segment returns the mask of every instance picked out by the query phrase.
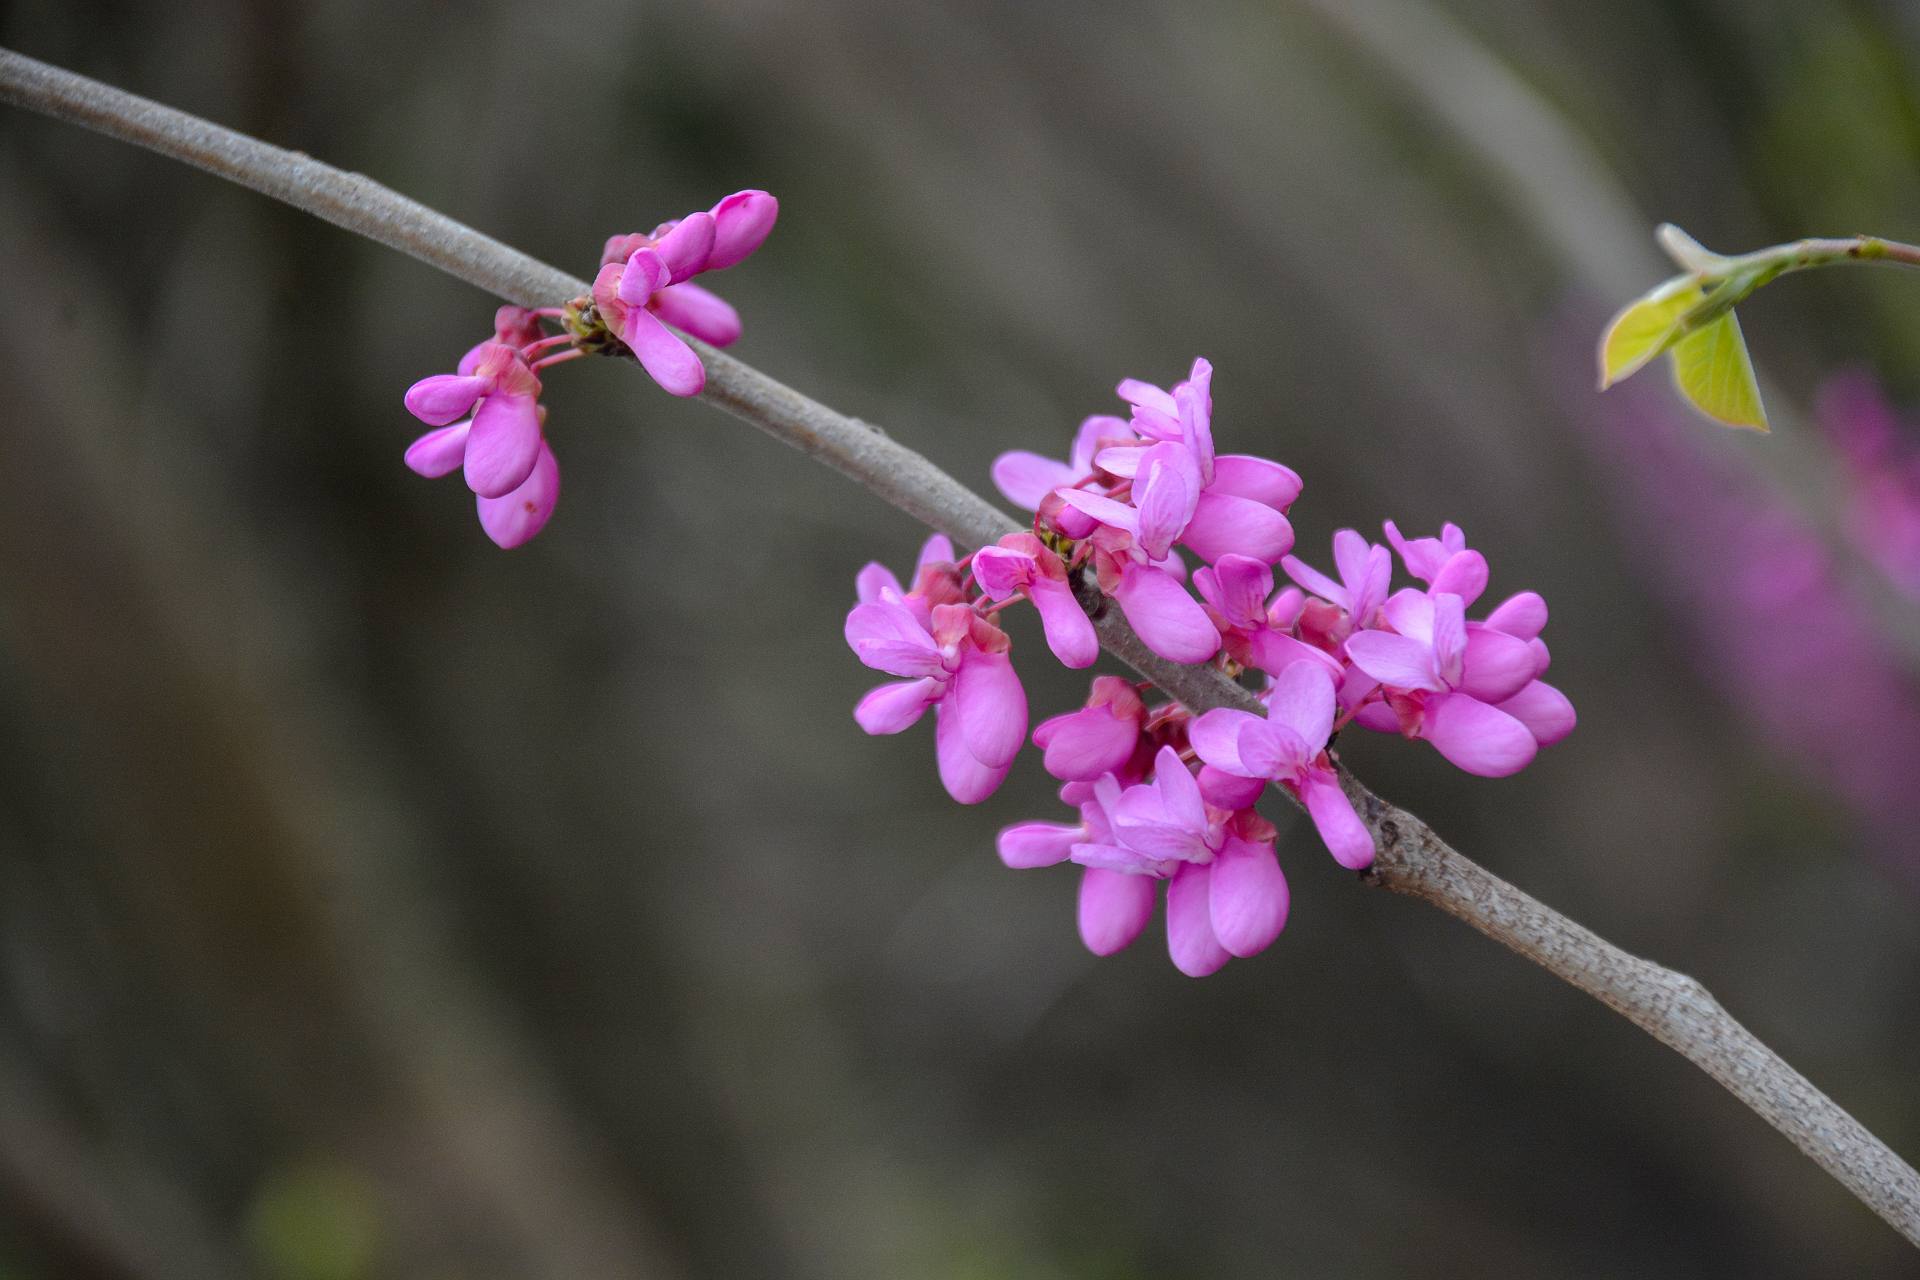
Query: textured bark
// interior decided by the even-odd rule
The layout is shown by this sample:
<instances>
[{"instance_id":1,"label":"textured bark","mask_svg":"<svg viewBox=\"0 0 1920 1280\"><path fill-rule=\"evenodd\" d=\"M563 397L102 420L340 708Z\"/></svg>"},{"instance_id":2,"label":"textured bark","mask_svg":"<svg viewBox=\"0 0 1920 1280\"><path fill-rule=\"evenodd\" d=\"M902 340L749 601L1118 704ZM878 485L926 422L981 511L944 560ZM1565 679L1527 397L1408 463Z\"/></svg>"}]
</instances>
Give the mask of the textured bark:
<instances>
[{"instance_id":1,"label":"textured bark","mask_svg":"<svg viewBox=\"0 0 1920 1280\"><path fill-rule=\"evenodd\" d=\"M1696 980L1626 953L1482 868L1446 844L1423 821L1375 795L1343 769L1343 784L1376 841L1377 861L1363 881L1426 900L1600 1000L1697 1065L1804 1151L1909 1240L1920 1245L1920 1174L1731 1017ZM587 282L539 262L374 182L28 58L0 49L0 99L101 131L195 165L418 258L505 300L528 306L553 306L587 293ZM835 469L913 517L973 547L1023 527L935 465L868 424L838 413L725 354L695 342L709 374L702 398ZM1212 668L1171 664L1148 651L1118 613L1097 596L1084 595L1105 648L1195 711L1227 706L1262 712L1252 693Z\"/></svg>"}]
</instances>

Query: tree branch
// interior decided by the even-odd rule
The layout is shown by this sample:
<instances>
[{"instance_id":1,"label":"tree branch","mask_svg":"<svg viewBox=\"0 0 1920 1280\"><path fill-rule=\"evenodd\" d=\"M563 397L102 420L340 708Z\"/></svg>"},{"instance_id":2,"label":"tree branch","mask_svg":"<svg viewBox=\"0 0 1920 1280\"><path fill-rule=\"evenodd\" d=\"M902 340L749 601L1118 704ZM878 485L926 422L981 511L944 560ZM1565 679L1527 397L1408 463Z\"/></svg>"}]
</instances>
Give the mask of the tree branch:
<instances>
[{"instance_id":1,"label":"tree branch","mask_svg":"<svg viewBox=\"0 0 1920 1280\"><path fill-rule=\"evenodd\" d=\"M1343 769L1343 784L1376 841L1377 862L1362 880L1428 901L1598 999L1683 1055L1786 1136L1909 1240L1920 1246L1920 1174L1733 1019L1697 981L1621 950L1480 867L1445 843L1423 821L1377 796ZM103 132L208 170L422 260L505 300L525 306L554 306L587 293L588 285L374 182L6 50L0 50L0 99ZM835 469L913 517L971 546L985 545L1023 527L920 455L863 422L835 412L716 349L694 343L708 369L703 399ZM1171 664L1148 651L1118 613L1094 601L1096 627L1107 650L1197 712L1219 707L1264 711L1252 693L1211 668Z\"/></svg>"}]
</instances>

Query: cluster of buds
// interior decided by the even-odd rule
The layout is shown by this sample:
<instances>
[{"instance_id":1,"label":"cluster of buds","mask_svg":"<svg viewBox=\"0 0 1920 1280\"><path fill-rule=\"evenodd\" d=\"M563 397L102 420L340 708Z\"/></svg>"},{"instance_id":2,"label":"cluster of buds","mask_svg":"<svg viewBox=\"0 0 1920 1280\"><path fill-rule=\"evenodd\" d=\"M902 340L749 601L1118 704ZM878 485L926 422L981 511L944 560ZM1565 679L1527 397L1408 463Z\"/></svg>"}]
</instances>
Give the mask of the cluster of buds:
<instances>
[{"instance_id":1,"label":"cluster of buds","mask_svg":"<svg viewBox=\"0 0 1920 1280\"><path fill-rule=\"evenodd\" d=\"M1091 666L1098 642L1072 586L1083 575L1115 603L1147 646L1166 659L1257 677L1265 716L1221 708L1196 716L1177 702L1146 703L1151 686L1099 675L1083 708L1043 721L1031 735L1077 822L1020 822L1001 831L998 852L1011 868L1080 863L1079 931L1088 948L1105 956L1130 944L1145 928L1164 880L1169 953L1179 970L1198 977L1266 948L1284 927L1289 899L1273 828L1254 809L1270 783L1303 806L1336 863L1358 871L1372 865L1373 841L1341 787L1329 745L1348 723L1428 741L1450 762L1478 776L1509 776L1575 727L1572 704L1542 678L1548 664L1545 601L1530 591L1509 598L1476 622L1465 616L1488 586L1487 560L1450 524L1435 538L1406 538L1388 521L1384 546L1346 529L1334 537L1335 580L1295 558L1287 512L1302 490L1299 475L1270 459L1214 452L1210 364L1197 360L1188 379L1167 390L1130 379L1117 388L1130 414L1086 419L1065 462L1019 451L1000 456L992 473L1003 495L1034 513L1033 527L960 559L944 536L927 542L909 588L877 563L861 571L845 636L862 663L902 679L869 692L854 713L867 733L900 733L934 708L939 776L956 801L977 804L999 787L1026 737L1028 709L997 614L1023 597L1036 605L1050 650L1070 668ZM1390 590L1394 552L1419 587ZM1205 562L1189 574L1179 547ZM1294 584L1274 591L1277 564Z\"/></svg>"},{"instance_id":2,"label":"cluster of buds","mask_svg":"<svg viewBox=\"0 0 1920 1280\"><path fill-rule=\"evenodd\" d=\"M494 335L465 354L454 373L430 376L412 385L404 399L409 412L435 429L415 441L405 454L406 465L422 476L439 477L460 469L476 497L481 527L501 548L517 547L537 534L551 517L559 494L559 468L545 436L539 370L588 354L631 355L668 393L695 396L705 387L705 371L697 354L673 329L722 348L741 336L740 318L727 302L692 281L695 276L735 265L757 249L772 229L779 205L767 192L752 190L731 194L712 208L661 225L650 232L609 238L591 295L554 308L503 307L496 313Z\"/></svg>"}]
</instances>

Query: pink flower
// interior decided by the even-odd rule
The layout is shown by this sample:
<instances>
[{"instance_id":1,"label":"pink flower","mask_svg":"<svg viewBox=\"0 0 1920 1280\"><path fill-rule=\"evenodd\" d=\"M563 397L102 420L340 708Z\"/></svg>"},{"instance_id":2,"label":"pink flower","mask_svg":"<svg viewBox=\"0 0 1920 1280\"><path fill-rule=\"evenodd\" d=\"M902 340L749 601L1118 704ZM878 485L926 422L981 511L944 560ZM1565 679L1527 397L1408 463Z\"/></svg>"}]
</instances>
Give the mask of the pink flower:
<instances>
[{"instance_id":1,"label":"pink flower","mask_svg":"<svg viewBox=\"0 0 1920 1280\"><path fill-rule=\"evenodd\" d=\"M695 396L704 388L705 370L691 348L667 327L668 323L714 346L726 346L739 338L742 326L735 310L721 298L688 281L701 273L728 268L754 252L769 234L779 211L776 199L764 191L748 190L728 196L707 212L697 212L658 227L651 235L616 236L607 241L602 267L593 285L593 300L598 313L662 388L678 396Z\"/></svg>"},{"instance_id":2,"label":"pink flower","mask_svg":"<svg viewBox=\"0 0 1920 1280\"><path fill-rule=\"evenodd\" d=\"M1105 774L1121 774L1140 746L1147 709L1132 684L1118 676L1095 677L1087 704L1080 710L1052 717L1033 730L1033 741L1044 753L1044 766L1049 774L1064 781L1092 782Z\"/></svg>"},{"instance_id":3,"label":"pink flower","mask_svg":"<svg viewBox=\"0 0 1920 1280\"><path fill-rule=\"evenodd\" d=\"M1249 811L1230 814L1208 806L1193 775L1171 747L1162 747L1155 757L1153 782L1122 789L1111 776L1096 784L1096 798L1106 818L1108 830L1072 847L1070 859L1087 867L1117 874L1168 880L1167 921L1169 952L1177 968L1192 977L1216 972L1232 956L1252 956L1269 945L1284 927L1289 904L1286 883L1274 855L1272 829Z\"/></svg>"},{"instance_id":4,"label":"pink flower","mask_svg":"<svg viewBox=\"0 0 1920 1280\"><path fill-rule=\"evenodd\" d=\"M1331 678L1338 679L1343 671L1338 659L1290 634L1300 617L1304 601L1299 590L1289 588L1267 601L1275 586L1271 566L1248 556L1228 555L1194 573L1194 581L1222 637L1227 654L1235 661L1275 676L1296 661L1311 661L1325 668Z\"/></svg>"},{"instance_id":5,"label":"pink flower","mask_svg":"<svg viewBox=\"0 0 1920 1280\"><path fill-rule=\"evenodd\" d=\"M1031 600L1041 617L1047 643L1058 659L1069 668L1082 668L1092 665L1099 653L1098 638L1090 619L1077 601L1064 562L1032 533L1022 532L1004 536L996 546L983 548L975 554L971 563L975 579L989 599L1004 602L1022 593Z\"/></svg>"},{"instance_id":6,"label":"pink flower","mask_svg":"<svg viewBox=\"0 0 1920 1280\"><path fill-rule=\"evenodd\" d=\"M1353 631L1372 625L1388 594L1392 571L1391 556L1386 547L1370 543L1353 529L1343 529L1335 533L1333 541L1334 561L1341 580L1335 582L1296 557L1288 556L1281 561L1282 568L1295 583L1333 607L1333 611L1315 618L1312 628L1317 638L1335 650Z\"/></svg>"},{"instance_id":7,"label":"pink flower","mask_svg":"<svg viewBox=\"0 0 1920 1280\"><path fill-rule=\"evenodd\" d=\"M890 574L863 571L858 583L862 599L848 615L844 635L862 663L903 679L874 688L856 707L855 720L871 735L905 731L933 707L936 714L936 757L942 782L957 802L971 804L986 799L1003 781L1025 737L1028 721L1026 697L1010 661L1006 634L965 603L933 602L949 588L958 595L958 576L951 565L930 563L924 551L920 579L931 590L902 594ZM949 550L943 538L929 543L930 551Z\"/></svg>"},{"instance_id":8,"label":"pink flower","mask_svg":"<svg viewBox=\"0 0 1920 1280\"><path fill-rule=\"evenodd\" d=\"M559 493L559 468L543 436L544 410L537 405L540 383L521 351L503 341L486 341L473 348L461 362L458 374L432 376L414 384L405 397L410 412L437 428L418 438L405 452L406 465L420 475L435 479L463 467L470 488L474 489L480 523L490 538L505 550L516 547L536 536L552 516ZM496 315L496 334L517 338L529 326L538 334L538 317L519 308L505 307ZM470 420L452 422L472 409Z\"/></svg>"},{"instance_id":9,"label":"pink flower","mask_svg":"<svg viewBox=\"0 0 1920 1280\"><path fill-rule=\"evenodd\" d=\"M1464 533L1457 525L1446 523L1439 538L1406 539L1392 520L1383 525L1388 540L1399 553L1410 575L1427 584L1430 593L1450 593L1458 596L1470 607L1483 592L1488 582L1489 572L1484 556L1466 547Z\"/></svg>"},{"instance_id":10,"label":"pink flower","mask_svg":"<svg viewBox=\"0 0 1920 1280\"><path fill-rule=\"evenodd\" d=\"M469 488L482 497L503 497L529 478L539 457L542 435L537 399L542 385L521 352L502 342L481 343L463 363L468 372L433 376L417 381L405 395L406 408L419 419L441 429L421 437L407 450L407 465L424 476L444 475L455 465L463 465ZM472 411L472 422L448 427Z\"/></svg>"},{"instance_id":11,"label":"pink flower","mask_svg":"<svg viewBox=\"0 0 1920 1280\"><path fill-rule=\"evenodd\" d=\"M1266 696L1267 718L1229 709L1215 709L1200 716L1188 729L1193 749L1206 764L1233 776L1277 781L1303 803L1335 861L1348 869L1361 870L1373 863L1374 843L1341 789L1325 749L1332 732L1336 703L1334 683L1323 667L1304 662L1292 664L1275 680Z\"/></svg>"},{"instance_id":12,"label":"pink flower","mask_svg":"<svg viewBox=\"0 0 1920 1280\"><path fill-rule=\"evenodd\" d=\"M1221 643L1220 631L1169 571L1175 543L1186 545L1211 563L1233 554L1271 564L1291 547L1294 535L1283 511L1299 494L1298 476L1278 464L1252 457L1217 457L1212 443L1211 366L1203 359L1194 362L1191 376L1169 392L1132 379L1120 384L1120 394L1132 404L1133 419L1125 430L1116 430L1117 419L1089 419L1076 444L1076 459L1051 475L1058 480L1086 465L1085 451L1096 441L1103 445L1092 457L1092 471L1061 484L1039 510L1063 535L1089 544L1102 590L1114 598L1135 630L1152 650L1171 661L1195 663L1210 659ZM1004 455L996 470L1026 498L1054 464L1025 455Z\"/></svg>"},{"instance_id":13,"label":"pink flower","mask_svg":"<svg viewBox=\"0 0 1920 1280\"><path fill-rule=\"evenodd\" d=\"M1350 636L1345 648L1354 665L1385 687L1387 702L1406 736L1428 739L1451 762L1470 773L1490 777L1509 776L1531 762L1539 742L1525 723L1497 705L1522 693L1542 669L1543 648L1495 627L1465 622L1463 597L1447 592L1426 593L1410 589L1395 594L1382 609L1383 620L1392 630L1366 630Z\"/></svg>"}]
</instances>

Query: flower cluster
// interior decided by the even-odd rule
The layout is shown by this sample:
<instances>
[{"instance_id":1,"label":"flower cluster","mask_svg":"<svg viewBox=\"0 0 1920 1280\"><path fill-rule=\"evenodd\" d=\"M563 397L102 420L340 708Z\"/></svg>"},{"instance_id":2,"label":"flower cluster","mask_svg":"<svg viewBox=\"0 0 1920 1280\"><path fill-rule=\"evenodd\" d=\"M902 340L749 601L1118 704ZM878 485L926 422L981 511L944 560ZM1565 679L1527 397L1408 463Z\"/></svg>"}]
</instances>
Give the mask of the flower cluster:
<instances>
[{"instance_id":1,"label":"flower cluster","mask_svg":"<svg viewBox=\"0 0 1920 1280\"><path fill-rule=\"evenodd\" d=\"M777 200L766 192L749 189L729 196L710 209L663 224L650 233L609 238L590 296L556 308L503 307L496 313L494 335L468 352L453 374L433 375L414 384L404 397L408 411L434 428L406 450L405 464L422 476L439 477L460 469L476 497L482 529L502 548L513 548L537 535L552 515L559 493L559 468L545 435L539 370L590 353L624 354L634 356L661 387L677 396L696 396L704 387L706 373L696 353L669 325L715 346L726 346L741 336L740 318L728 303L690 280L701 274L731 267L753 253L768 235L778 214ZM557 324L563 332L547 335L545 322Z\"/></svg>"},{"instance_id":2,"label":"flower cluster","mask_svg":"<svg viewBox=\"0 0 1920 1280\"><path fill-rule=\"evenodd\" d=\"M1912 430L1870 375L1854 373L1834 376L1821 391L1818 406L1819 423L1837 447L1843 463L1842 504L1845 533L1857 552L1879 570L1889 583L1908 597L1920 599L1920 452L1907 442Z\"/></svg>"},{"instance_id":3,"label":"flower cluster","mask_svg":"<svg viewBox=\"0 0 1920 1280\"><path fill-rule=\"evenodd\" d=\"M997 614L1024 597L1036 606L1049 648L1069 668L1095 661L1098 641L1075 587L1109 596L1147 646L1166 659L1256 676L1265 715L1218 708L1196 716L1177 702L1146 703L1147 685L1099 675L1083 708L1041 722L1031 736L1076 821L1018 823L1001 831L998 853L1010 868L1080 863L1079 929L1088 948L1105 956L1130 944L1145 928L1164 880L1168 949L1178 969L1198 977L1267 947L1284 927L1290 896L1275 853L1276 831L1254 808L1271 784L1303 806L1337 864L1357 871L1372 865L1374 841L1344 792L1329 747L1348 723L1429 742L1449 761L1474 775L1509 776L1575 727L1571 702L1544 680L1546 603L1527 591L1468 621L1489 580L1486 559L1450 524L1437 537L1407 538L1389 521L1381 545L1347 529L1334 536L1332 578L1294 557L1288 510L1302 490L1298 474L1266 458L1215 453L1209 363L1200 359L1171 391L1130 379L1118 386L1129 416L1094 415L1081 425L1067 462L1018 451L997 458L992 476L1005 497L1034 513L1033 527L960 559L940 535L924 548L910 589L877 563L862 570L845 635L862 663L900 678L862 698L854 716L867 733L900 733L934 707L939 776L956 801L977 804L999 787L1026 736L1028 709ZM1419 586L1391 590L1394 554ZM1293 583L1276 592L1276 564ZM1204 562L1189 573L1180 548Z\"/></svg>"}]
</instances>

